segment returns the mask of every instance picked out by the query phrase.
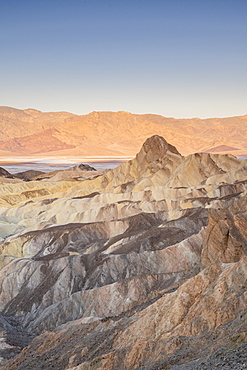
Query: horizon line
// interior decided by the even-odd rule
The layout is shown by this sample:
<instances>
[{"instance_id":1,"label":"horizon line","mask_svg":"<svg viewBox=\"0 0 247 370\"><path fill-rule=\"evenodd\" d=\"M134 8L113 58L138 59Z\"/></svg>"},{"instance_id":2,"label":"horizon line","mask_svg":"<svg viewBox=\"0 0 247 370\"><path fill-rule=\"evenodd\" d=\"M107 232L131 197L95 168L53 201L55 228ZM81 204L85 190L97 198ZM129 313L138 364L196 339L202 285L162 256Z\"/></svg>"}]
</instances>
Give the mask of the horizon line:
<instances>
[{"instance_id":1,"label":"horizon line","mask_svg":"<svg viewBox=\"0 0 247 370\"><path fill-rule=\"evenodd\" d=\"M65 110L56 110L58 111L52 110L41 110L34 108L29 107L27 108L18 108L10 106L0 106L0 108L8 108L16 110L25 111L31 110L43 113L66 113L80 117L89 115L93 113L126 113L130 114L143 116L144 115L151 115L160 116L166 118L179 120L196 119L204 120L211 119L219 119L239 117L243 117L247 116L247 113L243 114L236 114L229 116L209 116L205 117L193 116L182 117L168 116L158 113L152 113L148 112L144 113L135 113L130 111L122 110L115 111L113 110L96 110L90 111L87 113L81 114L75 113Z\"/></svg>"}]
</instances>

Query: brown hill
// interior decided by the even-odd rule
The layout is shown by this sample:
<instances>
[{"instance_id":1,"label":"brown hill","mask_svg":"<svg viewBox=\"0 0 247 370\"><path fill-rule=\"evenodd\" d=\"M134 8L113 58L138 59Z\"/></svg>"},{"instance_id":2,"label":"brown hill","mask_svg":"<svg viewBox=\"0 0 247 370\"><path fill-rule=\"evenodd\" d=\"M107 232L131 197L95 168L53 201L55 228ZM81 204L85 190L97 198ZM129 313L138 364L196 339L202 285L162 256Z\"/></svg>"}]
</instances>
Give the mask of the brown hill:
<instances>
[{"instance_id":1,"label":"brown hill","mask_svg":"<svg viewBox=\"0 0 247 370\"><path fill-rule=\"evenodd\" d=\"M9 178L13 177L8 171L1 167L0 168L0 177L11 177Z\"/></svg>"},{"instance_id":2,"label":"brown hill","mask_svg":"<svg viewBox=\"0 0 247 370\"><path fill-rule=\"evenodd\" d=\"M140 148L143 142L149 137L155 134L163 136L183 154L204 151L206 147L211 153L217 148L217 152L232 152L236 155L247 155L247 115L238 117L202 119L197 118L189 119L174 119L152 114L137 115L126 112L95 112L85 115L76 115L65 112L57 112L45 113L32 109L21 110L8 107L0 107L0 150L1 156L21 155L48 156L133 156Z\"/></svg>"},{"instance_id":3,"label":"brown hill","mask_svg":"<svg viewBox=\"0 0 247 370\"><path fill-rule=\"evenodd\" d=\"M206 150L203 150L203 152L209 153L218 152L216 153L223 152L227 152L229 153L233 151L240 150L237 148L232 147L225 145L221 145L219 146L215 146L217 147L210 148Z\"/></svg>"},{"instance_id":4,"label":"brown hill","mask_svg":"<svg viewBox=\"0 0 247 370\"><path fill-rule=\"evenodd\" d=\"M69 145L63 142L54 136L58 131L55 129L48 129L39 133L21 137L11 139L4 142L0 142L0 149L5 150L16 153L23 154L34 154L46 152L50 152L56 150L70 149L75 147L73 145Z\"/></svg>"}]
</instances>

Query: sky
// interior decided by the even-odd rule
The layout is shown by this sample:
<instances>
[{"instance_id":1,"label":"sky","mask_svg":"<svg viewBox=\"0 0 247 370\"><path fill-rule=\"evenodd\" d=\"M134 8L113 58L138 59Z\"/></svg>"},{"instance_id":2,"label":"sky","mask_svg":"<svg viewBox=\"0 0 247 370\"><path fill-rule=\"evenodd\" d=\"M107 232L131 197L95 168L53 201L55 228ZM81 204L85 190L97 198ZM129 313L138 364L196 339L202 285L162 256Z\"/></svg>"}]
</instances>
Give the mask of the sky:
<instances>
[{"instance_id":1,"label":"sky","mask_svg":"<svg viewBox=\"0 0 247 370\"><path fill-rule=\"evenodd\" d=\"M223 117L247 114L247 0L241 0L103 0L0 0L0 106L9 106L21 109L32 108L44 111L66 111L77 114L86 114L92 111L126 111L134 113L152 113L174 118L201 117Z\"/></svg>"}]
</instances>

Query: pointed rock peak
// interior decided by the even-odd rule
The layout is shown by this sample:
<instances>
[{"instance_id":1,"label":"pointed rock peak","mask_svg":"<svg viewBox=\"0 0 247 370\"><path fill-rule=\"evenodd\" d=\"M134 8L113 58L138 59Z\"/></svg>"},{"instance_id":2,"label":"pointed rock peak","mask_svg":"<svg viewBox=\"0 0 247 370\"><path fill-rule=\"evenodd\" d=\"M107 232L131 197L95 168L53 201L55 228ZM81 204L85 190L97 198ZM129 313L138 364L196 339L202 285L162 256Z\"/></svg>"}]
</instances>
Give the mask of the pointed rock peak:
<instances>
[{"instance_id":1,"label":"pointed rock peak","mask_svg":"<svg viewBox=\"0 0 247 370\"><path fill-rule=\"evenodd\" d=\"M158 135L153 135L153 136L147 139L144 143L139 154L144 154L148 161L149 162L151 162L163 157L164 156L169 152L175 154L179 156L181 156L181 155L177 150L175 147L170 144L162 137Z\"/></svg>"},{"instance_id":2,"label":"pointed rock peak","mask_svg":"<svg viewBox=\"0 0 247 370\"><path fill-rule=\"evenodd\" d=\"M143 147L146 152L152 151L153 152L165 153L165 152L169 150L175 154L181 155L180 154L175 147L170 144L161 136L157 135L153 135L153 136L149 138L144 142Z\"/></svg>"}]
</instances>

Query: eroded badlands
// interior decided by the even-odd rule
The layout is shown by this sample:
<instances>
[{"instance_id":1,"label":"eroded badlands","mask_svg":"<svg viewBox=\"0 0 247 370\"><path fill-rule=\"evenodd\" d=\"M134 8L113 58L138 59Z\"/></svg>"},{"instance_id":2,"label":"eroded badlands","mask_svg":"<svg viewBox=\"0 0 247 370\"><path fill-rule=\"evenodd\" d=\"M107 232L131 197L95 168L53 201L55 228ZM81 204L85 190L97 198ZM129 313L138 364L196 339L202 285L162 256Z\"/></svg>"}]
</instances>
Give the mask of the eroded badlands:
<instances>
[{"instance_id":1,"label":"eroded badlands","mask_svg":"<svg viewBox=\"0 0 247 370\"><path fill-rule=\"evenodd\" d=\"M162 137L154 136L146 140L136 157L114 169L102 172L81 168L46 175L29 173L29 178L18 178L1 171L0 206L0 308L1 345L0 352L2 369L130 369L213 369L217 362L224 368L241 368L241 363L246 363L247 325L246 261L247 211L247 162L238 160L232 155L201 153L184 157Z\"/></svg>"}]
</instances>

